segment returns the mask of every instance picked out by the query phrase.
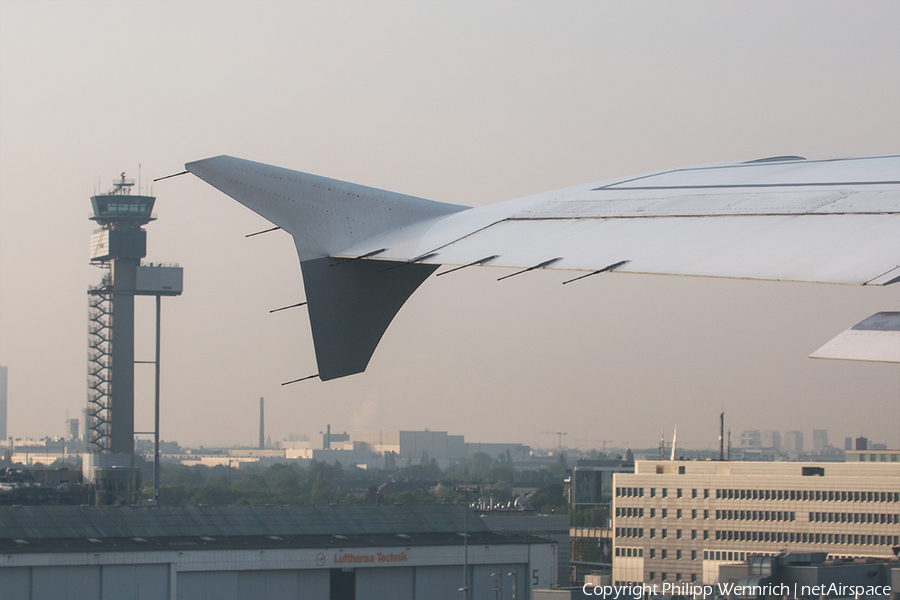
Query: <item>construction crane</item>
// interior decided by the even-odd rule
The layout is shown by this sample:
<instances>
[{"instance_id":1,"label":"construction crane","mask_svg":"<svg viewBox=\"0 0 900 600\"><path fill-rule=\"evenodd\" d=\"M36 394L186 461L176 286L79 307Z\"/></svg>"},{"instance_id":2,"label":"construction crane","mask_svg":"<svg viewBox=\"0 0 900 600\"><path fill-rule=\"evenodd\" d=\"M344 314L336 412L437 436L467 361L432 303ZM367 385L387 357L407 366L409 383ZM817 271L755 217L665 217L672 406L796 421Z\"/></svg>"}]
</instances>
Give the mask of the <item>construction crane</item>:
<instances>
[{"instance_id":1,"label":"construction crane","mask_svg":"<svg viewBox=\"0 0 900 600\"><path fill-rule=\"evenodd\" d=\"M591 444L599 442L602 443L602 452L606 453L606 447L607 443L612 443L613 441L614 440L598 439L588 439L584 442Z\"/></svg>"},{"instance_id":2,"label":"construction crane","mask_svg":"<svg viewBox=\"0 0 900 600\"><path fill-rule=\"evenodd\" d=\"M563 436L567 436L567 432L558 432L542 431L541 433L545 434L556 435L558 436L558 450L561 452L563 448L562 441Z\"/></svg>"}]
</instances>

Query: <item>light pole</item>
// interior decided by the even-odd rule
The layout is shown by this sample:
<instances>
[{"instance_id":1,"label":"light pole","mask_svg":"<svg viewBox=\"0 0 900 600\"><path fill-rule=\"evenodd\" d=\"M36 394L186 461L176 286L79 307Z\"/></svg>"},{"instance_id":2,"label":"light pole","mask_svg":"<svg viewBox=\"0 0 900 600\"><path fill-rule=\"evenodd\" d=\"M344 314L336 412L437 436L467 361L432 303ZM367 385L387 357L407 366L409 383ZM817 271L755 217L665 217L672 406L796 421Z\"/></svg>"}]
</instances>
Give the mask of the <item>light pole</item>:
<instances>
[{"instance_id":1,"label":"light pole","mask_svg":"<svg viewBox=\"0 0 900 600\"><path fill-rule=\"evenodd\" d=\"M514 570L506 575L513 577L512 578L512 600L517 600L517 569L513 569Z\"/></svg>"},{"instance_id":2,"label":"light pole","mask_svg":"<svg viewBox=\"0 0 900 600\"><path fill-rule=\"evenodd\" d=\"M156 294L156 325L155 366L155 412L154 443L154 506L159 506L160 474L160 342L161 320L161 295Z\"/></svg>"},{"instance_id":3,"label":"light pole","mask_svg":"<svg viewBox=\"0 0 900 600\"><path fill-rule=\"evenodd\" d=\"M468 600L469 596L467 551L468 539L467 515L468 517L468 495L471 491L477 493L481 491L480 486L468 485L455 486L455 491L464 493L464 502L463 506L464 514L464 552L463 587L458 590L464 592L464 600Z\"/></svg>"},{"instance_id":4,"label":"light pole","mask_svg":"<svg viewBox=\"0 0 900 600\"><path fill-rule=\"evenodd\" d=\"M491 574L492 577L495 577L494 581L495 585L493 589L495 597L495 600L500 600L502 596L502 584L503 570L501 564L501 569L497 572Z\"/></svg>"}]
</instances>

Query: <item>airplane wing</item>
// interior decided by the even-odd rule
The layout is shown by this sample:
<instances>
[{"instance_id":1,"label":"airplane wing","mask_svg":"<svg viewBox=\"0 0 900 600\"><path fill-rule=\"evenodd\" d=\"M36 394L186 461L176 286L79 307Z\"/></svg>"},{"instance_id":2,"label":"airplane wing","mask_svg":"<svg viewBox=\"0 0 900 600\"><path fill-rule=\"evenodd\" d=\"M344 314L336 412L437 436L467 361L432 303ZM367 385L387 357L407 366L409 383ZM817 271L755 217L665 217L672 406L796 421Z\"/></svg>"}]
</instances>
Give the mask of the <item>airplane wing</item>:
<instances>
[{"instance_id":1,"label":"airplane wing","mask_svg":"<svg viewBox=\"0 0 900 600\"><path fill-rule=\"evenodd\" d=\"M841 333L810 355L811 358L836 359L875 362L900 363L900 311L886 311L877 313Z\"/></svg>"},{"instance_id":2,"label":"airplane wing","mask_svg":"<svg viewBox=\"0 0 900 600\"><path fill-rule=\"evenodd\" d=\"M418 286L443 264L451 267L438 275L473 266L498 266L519 269L506 277L544 268L572 271L572 280L607 272L661 274L886 286L900 280L900 156L823 160L783 157L676 169L593 183L475 208L426 200L220 155L187 164L186 169L292 234L300 257L320 378L326 380L364 371L376 346L397 311Z\"/></svg>"}]
</instances>

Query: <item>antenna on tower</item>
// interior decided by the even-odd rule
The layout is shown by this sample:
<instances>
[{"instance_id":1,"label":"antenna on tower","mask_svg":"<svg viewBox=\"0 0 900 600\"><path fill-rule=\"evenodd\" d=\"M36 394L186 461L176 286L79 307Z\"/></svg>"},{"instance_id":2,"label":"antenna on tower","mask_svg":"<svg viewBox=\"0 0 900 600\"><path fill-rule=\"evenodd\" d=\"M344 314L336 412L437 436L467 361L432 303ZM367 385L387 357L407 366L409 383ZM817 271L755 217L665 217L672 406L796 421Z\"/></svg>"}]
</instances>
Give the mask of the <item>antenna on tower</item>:
<instances>
[{"instance_id":1,"label":"antenna on tower","mask_svg":"<svg viewBox=\"0 0 900 600\"><path fill-rule=\"evenodd\" d=\"M722 461L724 460L724 410L720 415L720 432L719 436L720 448L720 453L719 460Z\"/></svg>"},{"instance_id":2,"label":"antenna on tower","mask_svg":"<svg viewBox=\"0 0 900 600\"><path fill-rule=\"evenodd\" d=\"M729 428L728 433L727 456L727 460L730 461L731 459L731 433Z\"/></svg>"},{"instance_id":3,"label":"antenna on tower","mask_svg":"<svg viewBox=\"0 0 900 600\"><path fill-rule=\"evenodd\" d=\"M659 460L665 460L665 449L664 434L664 430L661 425L661 433L659 449Z\"/></svg>"},{"instance_id":4,"label":"antenna on tower","mask_svg":"<svg viewBox=\"0 0 900 600\"><path fill-rule=\"evenodd\" d=\"M673 461L675 460L676 441L677 431L677 425L676 423L675 428L673 434L673 441L671 451L670 460Z\"/></svg>"}]
</instances>

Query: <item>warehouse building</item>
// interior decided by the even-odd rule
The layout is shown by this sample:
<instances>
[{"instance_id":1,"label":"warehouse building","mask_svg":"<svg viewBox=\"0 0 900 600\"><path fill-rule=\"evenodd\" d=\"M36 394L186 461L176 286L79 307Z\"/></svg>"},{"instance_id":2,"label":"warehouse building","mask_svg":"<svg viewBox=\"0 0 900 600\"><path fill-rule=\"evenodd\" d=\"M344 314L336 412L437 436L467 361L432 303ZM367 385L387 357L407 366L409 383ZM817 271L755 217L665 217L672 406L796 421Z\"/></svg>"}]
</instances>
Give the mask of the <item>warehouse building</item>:
<instances>
[{"instance_id":1,"label":"warehouse building","mask_svg":"<svg viewBox=\"0 0 900 600\"><path fill-rule=\"evenodd\" d=\"M13 600L78 598L85 600L285 600L293 598L308 600L436 600L461 598L464 564L468 565L469 599L480 600L499 598L528 598L532 589L549 588L557 583L557 543L528 533L492 531L473 511L465 512L460 505L426 506L228 507L151 508L133 507L0 507L0 586L3 598Z\"/></svg>"}]
</instances>

